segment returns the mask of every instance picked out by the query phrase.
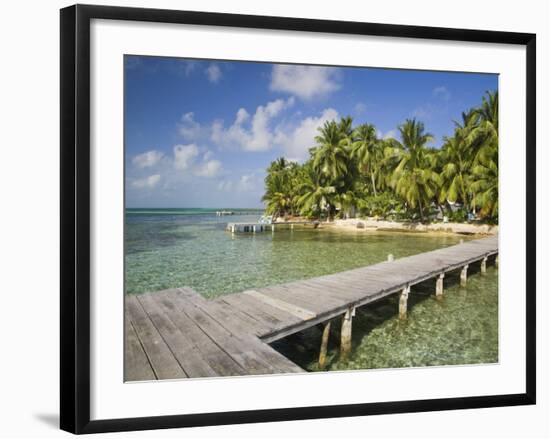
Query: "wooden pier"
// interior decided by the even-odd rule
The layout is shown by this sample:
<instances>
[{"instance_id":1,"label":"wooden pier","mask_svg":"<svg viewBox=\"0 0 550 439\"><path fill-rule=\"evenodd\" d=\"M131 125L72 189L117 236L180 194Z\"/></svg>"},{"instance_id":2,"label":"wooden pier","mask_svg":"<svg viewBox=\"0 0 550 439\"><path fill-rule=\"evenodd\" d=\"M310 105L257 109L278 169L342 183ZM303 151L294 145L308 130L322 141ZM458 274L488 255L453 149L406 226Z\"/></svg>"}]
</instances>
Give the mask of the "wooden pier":
<instances>
[{"instance_id":1,"label":"wooden pier","mask_svg":"<svg viewBox=\"0 0 550 439\"><path fill-rule=\"evenodd\" d=\"M395 293L399 294L398 316L406 319L408 294L412 285L434 278L434 294L440 298L444 293L444 279L447 272L460 270L460 285L466 285L469 267L476 263L480 263L480 275L485 274L488 258L494 258L498 264L498 236L493 236L399 259L389 256L386 262L334 274L226 295L209 301L187 287L145 294L126 296L125 309L125 381L222 376L304 372L301 368L270 347L269 343L316 325L322 325L323 331L319 359L320 367L325 362L331 322L338 318L341 325L341 344L340 355L345 356L350 353L352 324L356 309Z\"/></svg>"},{"instance_id":2,"label":"wooden pier","mask_svg":"<svg viewBox=\"0 0 550 439\"><path fill-rule=\"evenodd\" d=\"M268 231L274 233L277 228L287 228L293 229L295 225L300 225L304 226L311 225L315 228L319 226L319 221L287 221L285 222L265 223L253 222L249 223L237 222L227 223L226 230L232 233L258 233Z\"/></svg>"}]
</instances>

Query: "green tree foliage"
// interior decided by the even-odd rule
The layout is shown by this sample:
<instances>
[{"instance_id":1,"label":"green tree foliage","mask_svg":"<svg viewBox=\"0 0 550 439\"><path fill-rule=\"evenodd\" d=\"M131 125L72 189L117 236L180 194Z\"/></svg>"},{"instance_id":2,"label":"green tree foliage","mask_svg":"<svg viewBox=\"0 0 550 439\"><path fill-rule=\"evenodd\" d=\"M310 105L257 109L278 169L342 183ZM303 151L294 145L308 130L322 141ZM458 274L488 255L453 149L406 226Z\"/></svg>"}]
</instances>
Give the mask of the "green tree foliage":
<instances>
[{"instance_id":1,"label":"green tree foliage","mask_svg":"<svg viewBox=\"0 0 550 439\"><path fill-rule=\"evenodd\" d=\"M270 164L265 181L265 193L263 197L267 213L277 216L298 215L329 220L338 215L342 217L360 215L397 219L419 219L424 222L439 212L453 219L462 219L474 215L487 222L498 222L498 92L487 92L479 106L463 113L461 122L455 122L454 135L444 138L440 148L429 144L434 141L423 123L415 119L407 120L398 127L399 138L380 139L375 126L369 122L354 126L352 118L348 116L336 121L327 121L318 131L318 135L313 139L309 158L303 165L280 158Z\"/></svg>"}]
</instances>

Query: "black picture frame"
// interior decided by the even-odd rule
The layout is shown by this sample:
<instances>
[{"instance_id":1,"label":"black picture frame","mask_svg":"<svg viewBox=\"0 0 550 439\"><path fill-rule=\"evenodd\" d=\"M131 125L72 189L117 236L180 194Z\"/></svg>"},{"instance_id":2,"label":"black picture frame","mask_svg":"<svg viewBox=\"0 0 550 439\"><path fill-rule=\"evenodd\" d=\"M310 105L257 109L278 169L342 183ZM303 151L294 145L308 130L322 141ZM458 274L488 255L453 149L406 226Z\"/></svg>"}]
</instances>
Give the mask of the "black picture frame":
<instances>
[{"instance_id":1,"label":"black picture frame","mask_svg":"<svg viewBox=\"0 0 550 439\"><path fill-rule=\"evenodd\" d=\"M535 318L536 294L536 233L535 229L536 199L535 175L536 143L536 34L352 22L167 10L101 6L75 5L60 10L61 155L61 219L60 358L60 428L76 434L166 428L356 416L536 404L536 322ZM275 409L216 413L189 414L121 419L90 420L90 148L90 23L92 19L119 20L298 31L455 41L510 44L526 46L526 136L527 156L526 207L526 358L525 393L485 396Z\"/></svg>"}]
</instances>

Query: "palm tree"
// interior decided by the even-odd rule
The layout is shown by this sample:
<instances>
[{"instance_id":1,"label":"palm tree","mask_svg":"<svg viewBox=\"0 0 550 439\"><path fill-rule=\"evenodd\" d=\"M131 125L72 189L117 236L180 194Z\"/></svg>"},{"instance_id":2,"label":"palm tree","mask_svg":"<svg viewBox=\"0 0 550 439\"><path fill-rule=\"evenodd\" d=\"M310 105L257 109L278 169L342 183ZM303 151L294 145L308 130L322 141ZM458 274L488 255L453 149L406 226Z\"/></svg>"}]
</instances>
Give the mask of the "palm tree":
<instances>
[{"instance_id":1,"label":"palm tree","mask_svg":"<svg viewBox=\"0 0 550 439\"><path fill-rule=\"evenodd\" d=\"M351 146L351 156L357 159L361 172L368 173L370 176L372 186L373 194L377 196L376 179L377 169L379 168L383 155L383 151L381 147L381 143L377 137L375 125L370 124L362 124L353 131L353 142Z\"/></svg>"},{"instance_id":2,"label":"palm tree","mask_svg":"<svg viewBox=\"0 0 550 439\"><path fill-rule=\"evenodd\" d=\"M319 175L313 167L311 162L304 164L302 171L303 180L298 189L300 195L297 200L297 205L299 206L301 213L311 213L318 216L323 210L327 210L327 221L330 220L335 202L336 192L336 188L331 185L324 185Z\"/></svg>"},{"instance_id":3,"label":"palm tree","mask_svg":"<svg viewBox=\"0 0 550 439\"><path fill-rule=\"evenodd\" d=\"M266 212L275 218L286 215L287 212L291 205L291 197L289 193L287 185L286 186L284 176L277 174L270 174L266 179L266 191L262 199L266 204Z\"/></svg>"},{"instance_id":4,"label":"palm tree","mask_svg":"<svg viewBox=\"0 0 550 439\"><path fill-rule=\"evenodd\" d=\"M338 125L340 131L343 136L347 138L351 138L353 131L353 119L351 116L342 117Z\"/></svg>"},{"instance_id":5,"label":"palm tree","mask_svg":"<svg viewBox=\"0 0 550 439\"><path fill-rule=\"evenodd\" d=\"M476 142L482 146L498 147L498 114L499 110L498 99L498 92L486 92L486 95L482 99L482 106L474 111L480 117L477 126L469 133L468 140L471 144Z\"/></svg>"},{"instance_id":6,"label":"palm tree","mask_svg":"<svg viewBox=\"0 0 550 439\"><path fill-rule=\"evenodd\" d=\"M480 208L480 212L483 217L487 216L498 217L498 146L499 142L498 127L498 92L487 92L482 99L482 104L480 108L476 110L479 117L479 121L477 125L471 132L468 137L468 141L475 146L475 156L473 160L472 175L473 182L470 186L474 196L471 202L471 208Z\"/></svg>"},{"instance_id":7,"label":"palm tree","mask_svg":"<svg viewBox=\"0 0 550 439\"><path fill-rule=\"evenodd\" d=\"M439 176L434 170L435 160L435 155L426 148L426 144L432 139L432 135L425 132L424 123L407 119L404 124L398 126L401 137L401 142L394 140L392 144L392 152L397 165L394 170L391 179L395 192L400 196L413 208L419 207L420 218L424 222L424 210L436 194L440 183Z\"/></svg>"},{"instance_id":8,"label":"palm tree","mask_svg":"<svg viewBox=\"0 0 550 439\"><path fill-rule=\"evenodd\" d=\"M471 208L479 207L481 217L492 217L498 220L498 195L499 191L498 184L498 149L494 148L484 148L476 158L476 163L472 170L472 179L471 188L475 195L471 203Z\"/></svg>"},{"instance_id":9,"label":"palm tree","mask_svg":"<svg viewBox=\"0 0 550 439\"><path fill-rule=\"evenodd\" d=\"M460 201L465 206L469 206L471 197L470 196L471 191L469 187L472 165L475 154L475 149L468 140L472 131L477 127L479 117L476 110L473 109L466 113L462 112L462 123L455 122L455 127L454 136L449 138L444 138L445 142L439 154L439 159L442 164L440 173L442 186L439 199L441 203L446 201L453 202Z\"/></svg>"},{"instance_id":10,"label":"palm tree","mask_svg":"<svg viewBox=\"0 0 550 439\"><path fill-rule=\"evenodd\" d=\"M272 174L281 172L285 170L289 166L289 162L283 157L280 157L274 161L270 163L270 165L267 170L268 174Z\"/></svg>"},{"instance_id":11,"label":"palm tree","mask_svg":"<svg viewBox=\"0 0 550 439\"><path fill-rule=\"evenodd\" d=\"M342 132L338 124L333 121L327 121L319 130L320 134L314 138L318 146L314 148L313 163L314 169L331 182L346 174L348 157L347 152L345 147L348 142L347 138Z\"/></svg>"}]
</instances>

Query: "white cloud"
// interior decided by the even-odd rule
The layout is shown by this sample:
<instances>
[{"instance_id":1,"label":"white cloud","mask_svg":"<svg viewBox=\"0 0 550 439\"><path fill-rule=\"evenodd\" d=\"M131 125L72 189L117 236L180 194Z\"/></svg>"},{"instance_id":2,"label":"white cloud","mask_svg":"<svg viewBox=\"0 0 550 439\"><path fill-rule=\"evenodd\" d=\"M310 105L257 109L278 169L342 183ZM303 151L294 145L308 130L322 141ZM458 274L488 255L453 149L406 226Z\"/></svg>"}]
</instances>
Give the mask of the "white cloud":
<instances>
[{"instance_id":1,"label":"white cloud","mask_svg":"<svg viewBox=\"0 0 550 439\"><path fill-rule=\"evenodd\" d=\"M178 129L180 135L189 141L198 139L201 134L201 125L195 121L193 112L189 112L184 114L181 118L180 123Z\"/></svg>"},{"instance_id":2,"label":"white cloud","mask_svg":"<svg viewBox=\"0 0 550 439\"><path fill-rule=\"evenodd\" d=\"M222 166L221 162L218 160L210 160L198 166L195 170L195 175L203 177L208 177L208 178L217 176L221 172Z\"/></svg>"},{"instance_id":3,"label":"white cloud","mask_svg":"<svg viewBox=\"0 0 550 439\"><path fill-rule=\"evenodd\" d=\"M238 187L240 191L246 191L254 189L254 185L255 181L254 175L243 175L239 180Z\"/></svg>"},{"instance_id":4,"label":"white cloud","mask_svg":"<svg viewBox=\"0 0 550 439\"><path fill-rule=\"evenodd\" d=\"M174 155L174 168L181 170L185 170L189 168L192 164L195 158L199 155L199 151L198 147L194 144L187 145L175 145L173 149Z\"/></svg>"},{"instance_id":5,"label":"white cloud","mask_svg":"<svg viewBox=\"0 0 550 439\"><path fill-rule=\"evenodd\" d=\"M244 108L240 108L237 113L235 123L239 125L245 122L249 117L249 113Z\"/></svg>"},{"instance_id":6,"label":"white cloud","mask_svg":"<svg viewBox=\"0 0 550 439\"><path fill-rule=\"evenodd\" d=\"M132 162L135 166L142 169L144 168L151 167L157 164L163 157L163 153L155 150L150 151L146 152L133 157Z\"/></svg>"},{"instance_id":7,"label":"white cloud","mask_svg":"<svg viewBox=\"0 0 550 439\"><path fill-rule=\"evenodd\" d=\"M189 60L184 60L186 61L181 61L183 66L183 71L185 75L185 76L189 76L195 71L199 64L195 61Z\"/></svg>"},{"instance_id":8,"label":"white cloud","mask_svg":"<svg viewBox=\"0 0 550 439\"><path fill-rule=\"evenodd\" d=\"M439 86L434 88L432 92L433 96L441 99L445 101L446 101L450 100L451 96L451 94L449 90L444 86Z\"/></svg>"},{"instance_id":9,"label":"white cloud","mask_svg":"<svg viewBox=\"0 0 550 439\"><path fill-rule=\"evenodd\" d=\"M318 97L327 95L339 89L341 85L337 82L338 70L331 67L308 66L296 65L274 65L272 70L270 88L270 90L284 92L295 95L304 100L309 100Z\"/></svg>"},{"instance_id":10,"label":"white cloud","mask_svg":"<svg viewBox=\"0 0 550 439\"><path fill-rule=\"evenodd\" d=\"M215 83L219 82L222 76L222 72L219 66L218 65L213 63L214 64L210 64L210 65L205 71L210 82Z\"/></svg>"},{"instance_id":11,"label":"white cloud","mask_svg":"<svg viewBox=\"0 0 550 439\"><path fill-rule=\"evenodd\" d=\"M175 145L173 149L174 153L174 168L180 170L189 171L188 173L196 176L205 177L214 177L219 175L222 170L222 163L218 160L210 160L213 154L209 149L204 152L202 162L197 164L196 159L200 154L199 148L194 144L190 144L188 145Z\"/></svg>"},{"instance_id":12,"label":"white cloud","mask_svg":"<svg viewBox=\"0 0 550 439\"><path fill-rule=\"evenodd\" d=\"M237 179L229 180L221 180L217 185L218 190L222 191L235 193L250 192L258 191L262 192L264 187L264 171L263 170L259 171L253 171L248 174L244 174Z\"/></svg>"},{"instance_id":13,"label":"white cloud","mask_svg":"<svg viewBox=\"0 0 550 439\"><path fill-rule=\"evenodd\" d=\"M267 103L266 105L258 106L249 123L250 116L246 110L241 107L236 114L235 121L229 128L225 129L222 121L215 121L212 126L211 140L222 147L227 147L236 146L246 151L265 151L270 149L273 145L273 140L274 136L270 125L273 119L277 117L284 110L294 105L294 98L291 97L285 100L279 99Z\"/></svg>"},{"instance_id":14,"label":"white cloud","mask_svg":"<svg viewBox=\"0 0 550 439\"><path fill-rule=\"evenodd\" d=\"M160 176L159 174L155 174L141 179L136 179L131 182L132 187L140 189L145 188L149 188L149 189L154 187L158 184L160 180Z\"/></svg>"},{"instance_id":15,"label":"white cloud","mask_svg":"<svg viewBox=\"0 0 550 439\"><path fill-rule=\"evenodd\" d=\"M218 183L217 188L222 191L226 191L228 192L232 190L233 186L233 182L230 180L223 180Z\"/></svg>"},{"instance_id":16,"label":"white cloud","mask_svg":"<svg viewBox=\"0 0 550 439\"><path fill-rule=\"evenodd\" d=\"M292 126L288 124L277 128L275 142L283 148L285 155L289 160L298 161L302 161L308 157L309 149L314 146L314 138L318 133L318 128L323 125L326 121L338 119L339 114L334 108L327 108L317 117L309 117L302 119L299 123Z\"/></svg>"}]
</instances>

